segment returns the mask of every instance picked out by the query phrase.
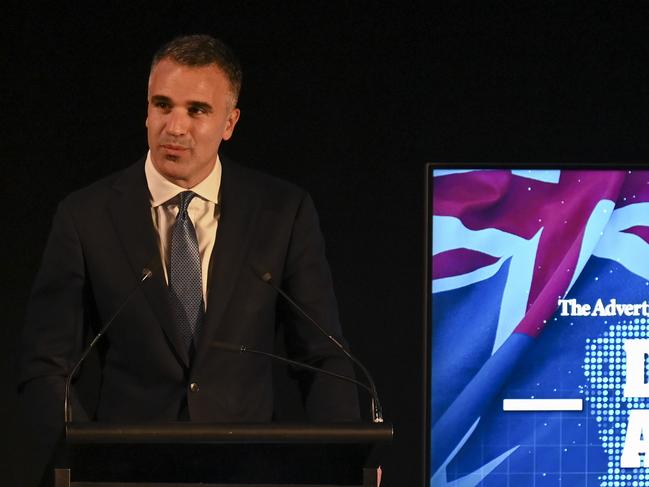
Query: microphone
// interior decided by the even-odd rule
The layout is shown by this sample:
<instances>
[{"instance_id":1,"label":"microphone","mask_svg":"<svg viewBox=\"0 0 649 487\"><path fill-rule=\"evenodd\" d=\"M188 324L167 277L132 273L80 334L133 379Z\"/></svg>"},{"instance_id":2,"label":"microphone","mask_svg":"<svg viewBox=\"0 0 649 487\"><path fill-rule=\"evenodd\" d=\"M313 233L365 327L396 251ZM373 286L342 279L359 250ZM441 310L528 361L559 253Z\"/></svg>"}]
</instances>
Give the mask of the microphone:
<instances>
[{"instance_id":1,"label":"microphone","mask_svg":"<svg viewBox=\"0 0 649 487\"><path fill-rule=\"evenodd\" d=\"M235 345L227 342L213 341L210 346L217 349L231 352L248 353L259 355L271 358L290 365L309 370L313 372L321 373L335 378L349 382L361 387L371 395L373 394L371 389L365 384L353 378L329 371L325 369L307 364L303 362L297 361L278 355L272 353L254 349L252 349L244 345Z\"/></svg>"},{"instance_id":2,"label":"microphone","mask_svg":"<svg viewBox=\"0 0 649 487\"><path fill-rule=\"evenodd\" d=\"M269 271L262 274L253 269L259 278L270 286L298 311L303 316L311 323L328 339L350 360L359 367L369 384L363 386L371 393L371 408L372 422L377 423L382 423L383 419L382 408L379 399L375 384L368 370L341 342L331 335L285 292L272 282L272 275Z\"/></svg>"},{"instance_id":3,"label":"microphone","mask_svg":"<svg viewBox=\"0 0 649 487\"><path fill-rule=\"evenodd\" d=\"M145 267L142 271L140 279L110 318L97 334L83 353L67 377L65 385L64 406L65 423L66 425L72 421L72 406L70 403L70 393L72 380L87 357L90 352L94 347L133 296L140 288L143 282L147 280L153 273L150 269Z\"/></svg>"}]
</instances>

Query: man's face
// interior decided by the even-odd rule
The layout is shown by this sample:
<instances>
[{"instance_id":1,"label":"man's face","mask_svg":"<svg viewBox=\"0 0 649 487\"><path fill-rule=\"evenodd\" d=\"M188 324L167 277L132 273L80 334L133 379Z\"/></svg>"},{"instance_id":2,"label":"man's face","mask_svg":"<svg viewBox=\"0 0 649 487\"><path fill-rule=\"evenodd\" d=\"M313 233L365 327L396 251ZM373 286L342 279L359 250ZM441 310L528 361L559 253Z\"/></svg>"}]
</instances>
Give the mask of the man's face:
<instances>
[{"instance_id":1,"label":"man's face","mask_svg":"<svg viewBox=\"0 0 649 487\"><path fill-rule=\"evenodd\" d=\"M147 117L146 122L148 140L152 161L157 170L167 179L184 188L191 188L207 177L213 167L221 141L230 139L239 117L239 110L235 108L229 81L223 72L215 65L200 67L190 67L179 64L169 59L162 59L152 69L149 80Z\"/></svg>"}]
</instances>

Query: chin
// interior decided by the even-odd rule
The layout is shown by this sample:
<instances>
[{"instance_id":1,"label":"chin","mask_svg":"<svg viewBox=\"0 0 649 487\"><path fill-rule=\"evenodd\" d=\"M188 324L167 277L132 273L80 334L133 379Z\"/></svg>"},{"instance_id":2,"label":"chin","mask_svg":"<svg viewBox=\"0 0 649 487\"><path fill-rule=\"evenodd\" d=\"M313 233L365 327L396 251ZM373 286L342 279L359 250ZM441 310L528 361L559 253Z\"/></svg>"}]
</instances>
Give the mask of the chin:
<instances>
[{"instance_id":1,"label":"chin","mask_svg":"<svg viewBox=\"0 0 649 487\"><path fill-rule=\"evenodd\" d=\"M177 156L164 156L162 163L156 166L156 168L161 175L167 179L172 180L180 180L185 179L187 171L185 165L181 163Z\"/></svg>"},{"instance_id":2,"label":"chin","mask_svg":"<svg viewBox=\"0 0 649 487\"><path fill-rule=\"evenodd\" d=\"M166 154L162 157L167 161L173 162L177 162L180 160L180 156L178 156Z\"/></svg>"}]
</instances>

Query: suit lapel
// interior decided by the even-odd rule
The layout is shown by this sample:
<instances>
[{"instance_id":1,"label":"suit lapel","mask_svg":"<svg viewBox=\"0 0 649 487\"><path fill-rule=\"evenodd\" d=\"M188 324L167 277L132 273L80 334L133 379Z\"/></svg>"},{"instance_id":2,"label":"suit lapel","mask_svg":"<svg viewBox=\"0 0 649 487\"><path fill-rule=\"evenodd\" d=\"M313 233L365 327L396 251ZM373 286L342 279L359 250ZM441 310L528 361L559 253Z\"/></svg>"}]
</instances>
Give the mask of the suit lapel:
<instances>
[{"instance_id":1,"label":"suit lapel","mask_svg":"<svg viewBox=\"0 0 649 487\"><path fill-rule=\"evenodd\" d=\"M153 273L148 283L143 286L143 290L167 337L179 361L187 367L189 363L188 354L180 339L177 329L172 319L169 304L167 286L164 278L156 234L152 221L149 194L144 171L144 165L141 161L135 165L127 169L115 183L114 187L116 194L109 205L113 224L123 244L133 270L136 275L140 275L144 267L149 268Z\"/></svg>"},{"instance_id":2,"label":"suit lapel","mask_svg":"<svg viewBox=\"0 0 649 487\"><path fill-rule=\"evenodd\" d=\"M241 169L231 163L223 162L220 202L220 216L214 248L211 257L207 306L207 310L198 341L198 348L194 362L197 366L209 350L215 332L219 326L239 275L244 269L244 259L251 242L259 207L258 195L250 190L249 185L245 184L246 176L241 173Z\"/></svg>"}]
</instances>

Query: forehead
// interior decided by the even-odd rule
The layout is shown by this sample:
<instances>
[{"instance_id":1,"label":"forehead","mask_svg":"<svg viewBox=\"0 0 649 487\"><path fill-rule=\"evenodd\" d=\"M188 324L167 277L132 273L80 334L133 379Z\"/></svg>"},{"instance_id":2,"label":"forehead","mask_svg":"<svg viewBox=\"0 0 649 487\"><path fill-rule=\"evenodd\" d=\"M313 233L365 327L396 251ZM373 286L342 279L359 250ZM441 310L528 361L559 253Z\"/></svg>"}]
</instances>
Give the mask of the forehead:
<instances>
[{"instance_id":1,"label":"forehead","mask_svg":"<svg viewBox=\"0 0 649 487\"><path fill-rule=\"evenodd\" d=\"M221 69L216 65L212 65L196 67L183 65L168 59L162 59L151 70L148 87L149 96L164 96L179 102L186 100L215 102L222 98L231 96L231 90L229 81Z\"/></svg>"}]
</instances>

